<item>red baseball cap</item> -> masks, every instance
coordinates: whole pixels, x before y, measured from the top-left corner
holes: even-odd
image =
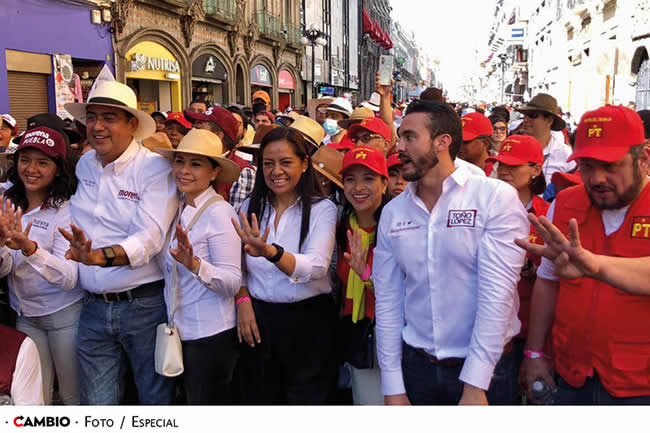
[[[475,139],[476,137],[485,135],[492,136],[493,134],[493,129],[491,121],[484,115],[478,112],[473,112],[467,114],[461,118],[462,128],[462,141],[469,141]]]
[[[358,146],[346,153],[343,160],[343,165],[340,174],[343,174],[345,170],[354,165],[361,165],[366,167],[372,171],[388,179],[388,172],[386,160],[382,152],[374,148],[363,146]]]
[[[17,152],[27,148],[36,148],[52,158],[60,157],[65,159],[66,153],[66,149],[65,140],[62,133],[47,127],[41,126],[26,131],[22,136],[20,143],[15,151]]]
[[[336,143],[332,142],[326,146],[331,147],[339,151],[344,150],[351,150],[355,148],[356,147],[355,143],[351,141],[349,134],[350,133],[346,133],[343,137],[340,142]]]
[[[239,127],[239,123],[232,113],[224,108],[219,106],[213,106],[203,113],[196,113],[185,110],[185,116],[195,121],[207,121],[212,122],[219,126],[224,132],[233,142],[236,141]]]
[[[174,112],[169,114],[164,122],[165,125],[173,121],[175,121],[182,125],[184,127],[189,129],[192,128],[192,124],[187,120],[183,113],[178,112]]]
[[[580,158],[591,158],[606,162],[615,162],[624,157],[630,147],[641,144],[645,142],[645,135],[643,122],[641,118],[635,111],[623,106],[607,105],[592,111],[586,112],[582,117],[576,131],[574,152],[570,156],[567,161],[571,161]]]
[[[398,166],[404,164],[400,161],[398,153],[394,153],[394,154],[389,155],[387,159],[387,168],[389,169],[395,166]]]
[[[391,127],[384,122],[383,119],[376,117],[371,117],[362,120],[361,122],[351,125],[348,130],[348,133],[351,138],[356,137],[357,133],[361,130],[367,131],[381,135],[383,138],[390,141],[392,137],[392,131]]]
[[[554,172],[551,178],[551,182],[559,188],[563,189],[574,186],[582,184],[583,182],[579,172],[574,173]]]
[[[517,166],[532,163],[543,164],[544,160],[542,144],[534,137],[526,135],[512,135],[505,140],[502,144],[501,149],[497,156],[488,158],[488,161],[494,161],[513,166]]]

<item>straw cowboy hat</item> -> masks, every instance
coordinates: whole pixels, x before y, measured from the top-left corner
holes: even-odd
[[[551,130],[556,131],[561,131],[566,127],[566,123],[559,114],[557,101],[553,96],[543,93],[539,93],[534,97],[524,106],[516,109],[516,111],[523,113],[530,112],[534,112],[538,111],[550,114],[555,118],[551,126]]]
[[[352,124],[359,123],[365,119],[375,117],[375,113],[371,109],[364,107],[356,107],[352,112],[352,113],[348,119],[340,120],[338,122],[339,127],[344,129],[348,129]]]
[[[173,149],[172,144],[167,135],[163,132],[156,132],[151,136],[143,140],[142,141],[142,145],[148,149],[152,151],[160,154],[159,149],[165,149],[169,150]]]
[[[336,98],[326,97],[324,98],[312,99],[308,101],[308,105],[307,105],[309,117],[315,120],[316,116],[316,111],[318,107],[322,105],[327,106],[332,103]]]
[[[241,145],[236,148],[239,151],[250,154],[254,154],[259,153],[261,147],[261,143],[264,138],[268,133],[274,129],[281,127],[277,122],[276,124],[266,125],[261,125],[257,128],[253,139],[251,145]]]
[[[85,125],[86,121],[86,110],[88,105],[100,105],[118,108],[128,112],[134,116],[138,121],[138,126],[134,133],[134,139],[141,140],[150,137],[156,130],[156,125],[154,119],[147,113],[137,109],[137,99],[133,90],[126,85],[115,81],[100,81],[95,88],[93,92],[89,95],[87,103],[68,103],[64,105],[65,110],[69,112],[75,119]]]
[[[319,123],[312,119],[308,117],[300,115],[292,124],[290,128],[298,130],[311,144],[317,148],[321,147],[322,140],[325,138],[325,132]]]
[[[342,170],[344,154],[329,146],[322,146],[312,155],[312,164],[314,169],[330,180],[339,187],[343,189],[342,175],[338,173]]]
[[[177,152],[204,156],[214,160],[220,165],[221,169],[215,181],[216,183],[227,184],[235,182],[239,177],[240,173],[240,169],[238,165],[229,159],[222,157],[223,151],[222,143],[218,136],[210,131],[199,129],[192,129],[183,138],[176,149],[158,148],[156,150],[163,155],[171,159]]]

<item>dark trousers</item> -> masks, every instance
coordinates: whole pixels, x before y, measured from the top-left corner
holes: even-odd
[[[261,337],[261,343],[252,348],[246,344],[242,344],[241,361],[239,367],[240,376],[241,404],[267,405],[272,404],[295,404],[322,405],[328,402],[336,383],[336,367],[334,347],[334,333],[337,316],[331,295],[321,295],[294,303],[269,303],[253,299],[252,303]]]
[[[235,327],[212,336],[194,340],[182,341],[184,372],[182,378],[187,404],[194,405],[224,405],[233,403],[231,386],[232,384],[233,372],[239,356],[239,346]]]
[[[602,384],[596,372],[593,377],[588,378],[583,386],[579,388],[574,388],[559,376],[557,376],[556,383],[558,387],[557,391],[553,395],[554,405],[646,405],[650,404],[650,396],[626,397],[615,397],[609,394]]]
[[[434,364],[424,354],[418,353],[417,350],[404,342],[402,354],[402,363],[403,377],[408,398],[412,405],[457,405],[462,397],[464,383],[459,378],[463,365],[452,367],[444,367],[439,364]],[[492,405],[497,404],[515,404],[517,397],[517,381],[512,371],[514,367],[514,351],[503,355],[497,364],[487,394],[488,403]]]

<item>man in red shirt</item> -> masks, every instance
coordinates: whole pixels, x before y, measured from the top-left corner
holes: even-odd
[[[583,183],[560,192],[548,212],[548,218],[529,216],[530,220],[544,240],[545,246],[533,245],[520,239],[516,243],[529,251],[544,256],[538,272],[531,302],[530,324],[520,382],[531,391],[534,382],[541,381],[558,390],[552,395],[555,404],[650,404],[650,383],[647,376],[650,363],[650,328],[645,325],[650,317],[650,296],[650,269],[650,188],[645,173],[650,163],[650,150],[644,137],[643,123],[637,113],[623,106],[606,106],[585,114],[577,127],[575,149],[569,160],[577,160]],[[544,342],[552,327],[553,366],[543,352]],[[552,374],[553,367],[557,375],[557,383]]]

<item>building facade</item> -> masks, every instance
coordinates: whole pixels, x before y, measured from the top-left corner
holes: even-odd
[[[375,88],[376,74],[379,67],[379,57],[382,55],[387,55],[391,53],[376,40],[371,37],[371,34],[362,28],[362,34],[360,44],[360,57],[363,61],[360,74],[360,95],[362,99],[369,99]],[[384,32],[390,32],[391,18],[390,14],[392,10],[388,0],[361,0],[361,8],[362,16],[364,11],[371,20],[377,26]]]
[[[302,63],[302,46],[300,42],[300,0],[115,0],[113,25],[117,79],[126,83],[134,89],[142,108],[148,111],[162,110],[181,111],[194,99],[222,105],[240,104],[250,105],[252,92],[261,89],[266,90],[271,97],[273,107],[280,108],[294,105],[302,99],[301,86],[297,85]]]
[[[66,103],[85,98],[92,82],[105,64],[114,70],[113,48],[111,39],[110,14],[109,4],[63,2],[54,0],[34,0],[27,2],[19,0],[4,0],[0,19],[0,113],[10,113],[16,118],[20,130],[24,129],[27,118],[42,112],[53,112],[64,118],[68,116],[62,106]],[[39,29],[32,32],[25,29]]]

